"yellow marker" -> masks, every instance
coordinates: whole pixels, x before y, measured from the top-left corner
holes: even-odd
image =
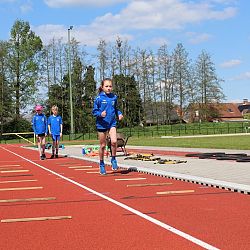
[[[5,167],[12,167],[15,166],[13,167],[21,166],[19,165],[1,165],[0,168]]]
[[[78,169],[73,169],[76,171],[84,171],[95,170],[99,170],[99,168],[95,168],[89,169],[90,168],[83,169],[85,168],[82,168]]]
[[[127,187],[138,187],[153,186],[159,186],[172,185],[172,183],[148,183],[144,184],[128,184]]]
[[[0,200],[0,203],[11,202],[23,202],[38,201],[43,201],[54,200],[57,198],[53,197],[47,197],[43,198],[34,198],[18,199],[14,199],[4,200]]]
[[[25,172],[29,172],[29,170],[2,170],[4,171],[0,171],[0,173],[14,173]]]
[[[76,168],[92,168],[94,166],[71,166],[67,168],[73,169]]]
[[[14,181],[1,181],[0,184],[7,183],[13,183],[26,182],[34,182],[38,180],[16,180]]]
[[[1,188],[0,191],[9,191],[24,190],[30,190],[41,189],[44,187],[23,187],[19,188]]]
[[[29,218],[25,218],[9,219],[4,219],[0,221],[3,223],[20,222],[22,222],[36,221],[53,220],[57,220],[66,219],[70,219],[73,217],[71,216],[54,216],[50,217],[39,217]]]
[[[192,193],[196,191],[194,190],[179,190],[177,191],[170,191],[156,192],[156,194],[177,194],[188,193]]]
[[[115,181],[125,181],[138,180],[144,180],[147,178],[128,178],[124,179],[118,178],[120,179],[115,179]]]

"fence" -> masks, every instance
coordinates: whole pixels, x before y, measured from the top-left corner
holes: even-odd
[[[137,138],[144,137],[150,137],[173,136],[196,135],[228,134],[246,133],[250,132],[250,122],[228,122],[226,123],[208,123],[186,124],[165,125],[159,126],[146,127],[140,128],[142,127],[131,128],[133,127],[125,128],[118,128],[118,132],[120,132],[128,136],[137,137]],[[65,141],[98,140],[97,133],[94,128],[93,129],[89,129],[89,131],[84,133],[78,133],[71,135],[63,135],[62,140]],[[6,136],[5,137],[3,133],[0,137],[0,143],[6,143],[11,140],[13,140],[13,135]],[[33,141],[33,135],[28,135],[24,137],[28,139],[28,140]],[[21,137],[17,142],[23,142]],[[50,139],[48,136],[48,142]]]

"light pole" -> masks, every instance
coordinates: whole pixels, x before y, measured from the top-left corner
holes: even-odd
[[[69,80],[70,96],[70,126],[71,124],[70,129],[70,133],[72,137],[74,133],[74,129],[73,112],[73,108],[72,93],[72,89],[71,72],[71,45],[70,32],[73,28],[73,26],[70,26],[68,29],[68,68]]]
[[[119,57],[119,64],[120,76],[122,73],[122,66],[121,63],[122,65],[121,60],[121,50],[122,42],[120,38],[118,37],[116,41],[117,42]]]

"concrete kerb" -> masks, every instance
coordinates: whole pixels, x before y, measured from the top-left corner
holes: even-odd
[[[132,165],[124,164],[119,164],[119,167],[123,169],[144,173],[159,176],[177,180],[203,185],[231,191],[250,195],[250,186],[241,184],[234,183],[206,178],[183,174],[164,171],[154,169],[154,170],[146,168],[140,167],[136,167]],[[81,157],[72,155],[68,155],[68,157],[84,160],[92,162],[99,163],[99,159],[93,159],[85,157]]]

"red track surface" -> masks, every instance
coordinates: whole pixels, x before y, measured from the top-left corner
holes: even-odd
[[[57,216],[72,216],[72,219],[0,223],[0,249],[19,249],[119,249],[202,249],[203,247],[154,223],[153,219],[175,228],[203,242],[220,249],[249,249],[250,243],[249,233],[250,229],[250,196],[160,177],[137,173],[124,171],[101,176],[97,173],[86,173],[95,171],[88,170],[78,171],[68,166],[82,165],[98,168],[97,164],[71,158],[64,158],[40,161],[37,152],[22,148],[17,145],[0,145],[0,220],[6,219]],[[7,203],[2,200],[40,197],[56,197],[56,200],[44,201],[15,202]],[[167,195],[160,195],[155,192],[173,190],[194,190],[194,193],[187,193]],[[165,186],[128,187],[127,185],[138,184],[163,183],[167,182],[173,184]],[[22,187],[42,187],[42,189],[4,191],[3,188],[20,188]],[[30,170],[28,172],[3,172],[3,170]],[[115,180],[125,178],[147,178],[140,180]],[[6,182],[20,180],[37,180],[30,182]],[[128,206],[123,208],[120,203]],[[135,212],[129,208],[135,208]],[[139,216],[134,213],[145,216]]]

